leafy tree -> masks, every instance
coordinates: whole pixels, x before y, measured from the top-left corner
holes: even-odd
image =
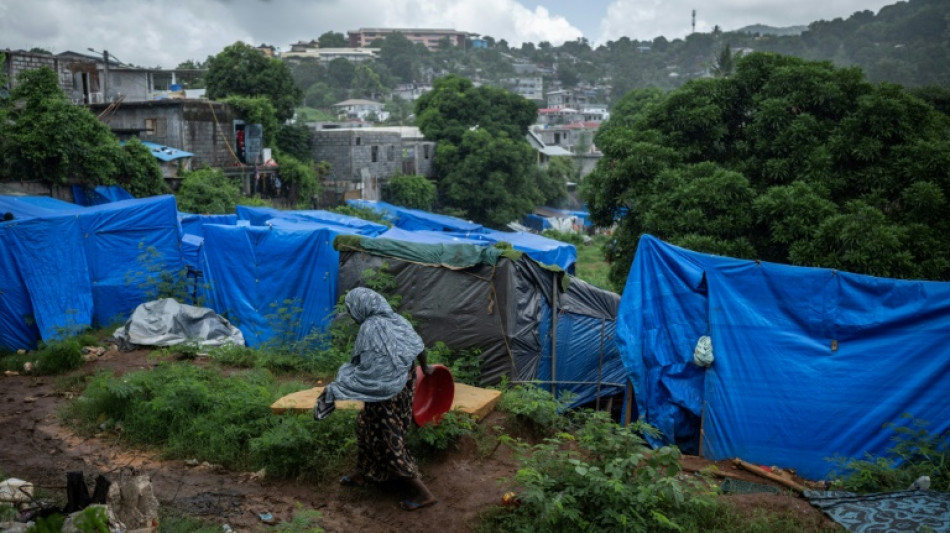
[[[432,90],[422,95],[416,102],[416,124],[428,139],[445,140],[459,145],[464,134],[471,129],[481,129],[496,133],[505,132],[511,139],[522,138],[537,118],[537,106],[521,96],[497,88],[484,86],[477,87],[468,79],[453,75],[436,79]]]
[[[185,173],[181,184],[176,194],[177,205],[181,211],[200,214],[225,214],[234,213],[236,206],[242,197],[240,188],[220,170],[206,167],[195,171]]]
[[[947,198],[950,153],[950,119],[898,86],[869,84],[857,69],[758,52],[738,59],[732,77],[692,81],[662,98],[658,103],[619,106],[596,140],[605,156],[585,181],[583,192],[595,223],[606,226],[620,220],[611,251],[613,281],[623,283],[640,235],[646,232],[694,250],[801,265],[828,267],[881,276],[950,280],[950,203]]]
[[[436,199],[436,187],[430,180],[420,175],[397,175],[388,180],[383,189],[383,194],[387,201],[393,204],[415,209],[430,210]]]
[[[734,58],[729,44],[727,43],[720,51],[715,64],[714,65],[711,70],[714,76],[719,77],[728,77],[734,72]]]
[[[336,88],[349,89],[352,83],[355,73],[356,68],[351,61],[341,58],[337,58],[330,61],[327,68],[328,72],[328,77],[332,86]]]
[[[352,83],[352,90],[353,96],[374,99],[381,95],[384,89],[380,79],[379,75],[366,65],[362,63],[356,66]]]
[[[306,58],[290,64],[291,72],[297,86],[304,92],[313,85],[320,82],[326,82],[328,77],[327,68],[314,58]]]
[[[314,163],[311,158],[301,159],[279,151],[274,154],[279,167],[279,175],[290,202],[303,208],[309,208],[313,197],[320,193],[320,180],[329,173],[329,166],[326,162]]]
[[[304,101],[305,105],[316,108],[326,108],[343,99],[339,95],[335,93],[327,83],[319,82],[310,86],[305,93]]]
[[[544,198],[538,188],[533,149],[520,136],[513,139],[504,131],[493,134],[486,129],[466,131],[459,146],[446,142],[440,142],[437,147],[436,162],[442,175],[439,185],[442,203],[448,207],[461,210],[471,219],[479,223],[494,227],[501,227],[531,211]]]
[[[283,121],[292,118],[295,108],[302,99],[302,90],[296,86],[288,66],[278,59],[268,58],[255,48],[240,42],[227,47],[217,55],[208,59],[207,94],[210,99],[217,99],[229,96],[266,97],[270,100],[275,110],[277,119]]]
[[[3,105],[6,119],[0,123],[0,176],[6,180],[39,180],[63,185],[73,179],[91,186],[113,182],[123,153],[118,141],[106,125],[100,122],[87,108],[73,105],[60,87],[57,74],[49,67],[21,72],[18,76],[17,84]]]
[[[343,48],[348,47],[348,43],[346,37],[341,33],[328,31],[318,37],[318,44],[320,48]]]
[[[313,160],[313,156],[310,145],[310,129],[305,123],[299,123],[295,124],[286,124],[280,126],[275,137],[275,143],[277,148],[281,151],[303,162],[308,162]]]
[[[123,156],[117,162],[117,176],[115,181],[134,196],[138,198],[170,193],[170,189],[166,183],[160,167],[150,150],[137,138],[133,138],[125,143],[122,150]]]

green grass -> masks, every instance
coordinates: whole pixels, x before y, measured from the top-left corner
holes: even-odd
[[[595,236],[593,241],[589,244],[581,244],[577,246],[578,259],[575,267],[576,273],[576,277],[581,279],[598,287],[619,293],[621,289],[615,288],[609,279],[610,264],[605,260],[604,256],[603,247],[607,240],[607,236]]]
[[[299,121],[306,122],[320,122],[335,121],[337,120],[335,116],[320,109],[303,106],[296,108],[298,122]]]

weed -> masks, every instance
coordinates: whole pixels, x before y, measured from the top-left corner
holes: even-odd
[[[341,471],[355,449],[355,411],[342,410],[323,421],[315,424],[310,414],[298,414],[276,417],[276,421],[259,436],[250,440],[249,447],[253,464],[266,465],[267,476],[321,481]]]
[[[453,375],[454,381],[475,386],[480,385],[481,375],[481,350],[477,348],[468,350],[454,350],[441,341],[437,341],[431,348],[427,349],[427,362],[431,364],[442,364],[449,368]]]
[[[196,518],[187,516],[170,509],[162,508],[159,511],[159,522],[158,533],[219,533],[223,530],[220,525],[207,523]]]
[[[469,414],[459,411],[451,411],[445,413],[438,424],[429,423],[419,427],[415,427],[410,430],[407,437],[407,445],[415,457],[422,458],[436,457],[450,448],[457,448],[462,438],[473,435],[477,426],[476,420]]]
[[[585,236],[579,233],[567,232],[562,232],[557,230],[550,229],[542,231],[541,235],[545,237],[577,246],[581,246],[585,244]]]
[[[199,292],[196,287],[189,283],[187,269],[183,268],[176,271],[170,271],[164,256],[155,246],[146,246],[144,242],[138,242],[139,253],[136,259],[138,264],[138,270],[126,272],[124,281],[128,285],[133,285],[142,290],[147,301],[163,298],[172,298],[179,302],[188,302],[194,305],[202,305],[202,299],[198,296]]]
[[[172,458],[195,458],[235,469],[256,471],[265,467],[269,475],[280,477],[318,477],[329,471],[351,452],[354,429],[345,416],[334,417],[334,421],[317,424],[303,415],[296,417],[275,417],[269,407],[278,397],[307,387],[297,383],[279,385],[271,372],[257,368],[223,377],[216,369],[200,368],[190,364],[159,363],[153,370],[127,374],[119,378],[103,373],[94,376],[80,398],[69,407],[64,417],[82,431],[94,432],[110,428],[121,428],[120,437],[133,444],[161,446],[165,455]]]
[[[844,475],[835,484],[839,489],[857,492],[880,492],[906,489],[920,476],[929,476],[931,480],[931,490],[946,492],[950,490],[950,430],[938,435],[927,430],[928,422],[906,414],[901,417],[908,422],[906,426],[893,423],[884,424],[884,428],[894,431],[892,439],[895,443],[888,451],[891,457],[875,457],[868,454],[862,459],[833,458]]]
[[[52,514],[45,517],[41,517],[37,519],[34,525],[27,529],[27,533],[61,533],[65,520],[64,516],[60,514]]]
[[[567,419],[561,415],[570,405],[572,394],[563,392],[560,398],[556,398],[549,392],[537,386],[529,384],[521,384],[503,391],[497,409],[506,413],[509,426],[523,427],[536,436],[543,436],[550,435],[556,430],[566,427]],[[502,388],[506,387],[506,381],[502,382]]]
[[[506,512],[489,515],[484,525],[490,529],[509,531],[631,531],[681,530],[680,517],[692,513],[696,509],[713,505],[713,499],[700,482],[680,478],[679,451],[671,446],[652,451],[632,428],[617,426],[606,414],[591,411],[578,414],[577,421],[580,425],[575,436],[562,432],[534,446],[510,439],[521,456],[521,465],[511,482],[518,490],[519,505]]]
[[[61,374],[82,366],[83,362],[82,351],[79,342],[75,339],[67,339],[60,341],[52,341],[42,346],[34,353],[36,373],[49,375],[54,374]]]
[[[105,506],[98,505],[95,505],[84,508],[74,519],[74,524],[77,530],[83,533],[110,533]]]
[[[324,530],[318,526],[318,521],[321,515],[318,511],[311,509],[305,509],[298,501],[293,518],[290,522],[280,524],[273,529],[277,533],[323,533]]]

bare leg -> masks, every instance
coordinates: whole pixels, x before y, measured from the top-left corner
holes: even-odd
[[[418,501],[406,500],[400,502],[400,506],[403,510],[412,511],[433,505],[438,501],[420,478],[407,478],[406,481],[411,487],[417,491],[418,497]]]

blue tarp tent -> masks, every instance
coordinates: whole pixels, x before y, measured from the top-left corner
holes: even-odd
[[[33,348],[39,339],[49,340],[95,324],[106,325],[122,319],[156,290],[162,275],[177,276],[182,264],[174,196],[162,196],[147,199],[122,201],[86,208],[47,198],[0,197],[0,209],[14,213],[15,220],[0,224],[0,297],[3,314],[0,336],[0,346],[8,348]]]
[[[378,237],[382,238],[410,242],[433,244],[471,244],[481,246],[491,245],[490,241],[479,239],[472,239],[458,236],[442,232],[430,231],[409,231],[394,227],[388,230]]]
[[[74,203],[81,206],[91,206],[124,200],[135,199],[132,195],[122,187],[117,185],[109,186],[97,186],[91,190],[81,185],[74,185],[72,188]]]
[[[237,225],[238,218],[236,214],[222,214],[202,215],[179,212],[178,216],[182,231],[182,234],[191,234],[203,238],[204,234],[203,227],[208,224],[227,225]]]
[[[792,467],[807,478],[822,478],[835,468],[831,456],[858,457],[866,453],[885,456],[895,432],[881,426],[898,422],[905,413],[930,423],[928,430],[938,434],[950,430],[950,346],[946,332],[950,329],[950,283],[875,278],[826,269],[795,267],[707,255],[681,249],[646,235],[642,237],[619,306],[617,333],[621,356],[634,386],[640,415],[663,432],[665,442],[676,442],[689,451],[696,451],[701,423],[703,429],[702,450],[711,459],[738,457],[756,463]],[[711,336],[715,361],[706,371],[692,362],[693,350],[700,335]]]
[[[84,247],[93,289],[96,323],[103,326],[127,319],[129,314],[141,303],[157,296],[158,286],[163,275],[173,284],[184,267],[180,245],[176,203],[174,196],[165,195],[147,198],[120,201],[87,208],[79,215]]]
[[[484,239],[493,243],[500,242],[509,242],[514,249],[524,252],[533,259],[544,264],[558,266],[569,273],[573,274],[577,256],[577,251],[574,245],[532,233],[522,232],[504,232],[487,229],[480,233],[469,235],[474,239]]]
[[[205,282],[209,285],[208,306],[225,316],[241,329],[248,346],[259,346],[273,340],[278,342],[297,341],[327,327],[336,299],[339,253],[331,246],[335,235],[356,233],[347,228],[314,224],[300,225],[286,223],[270,226],[204,226],[205,237],[201,254]]]
[[[310,224],[325,225],[349,228],[355,233],[370,236],[376,236],[387,230],[387,226],[351,216],[320,210],[296,210],[286,211],[265,207],[255,207],[238,205],[237,210],[237,215],[240,220],[248,220],[253,226],[263,226],[273,219],[278,219],[297,224]]]
[[[348,200],[347,203],[354,206],[372,209],[382,214],[393,221],[394,225],[402,229],[413,231],[424,230],[464,233],[477,233],[483,231],[483,226],[455,217],[431,213],[425,211],[397,206],[383,202],[378,202],[363,200]]]

